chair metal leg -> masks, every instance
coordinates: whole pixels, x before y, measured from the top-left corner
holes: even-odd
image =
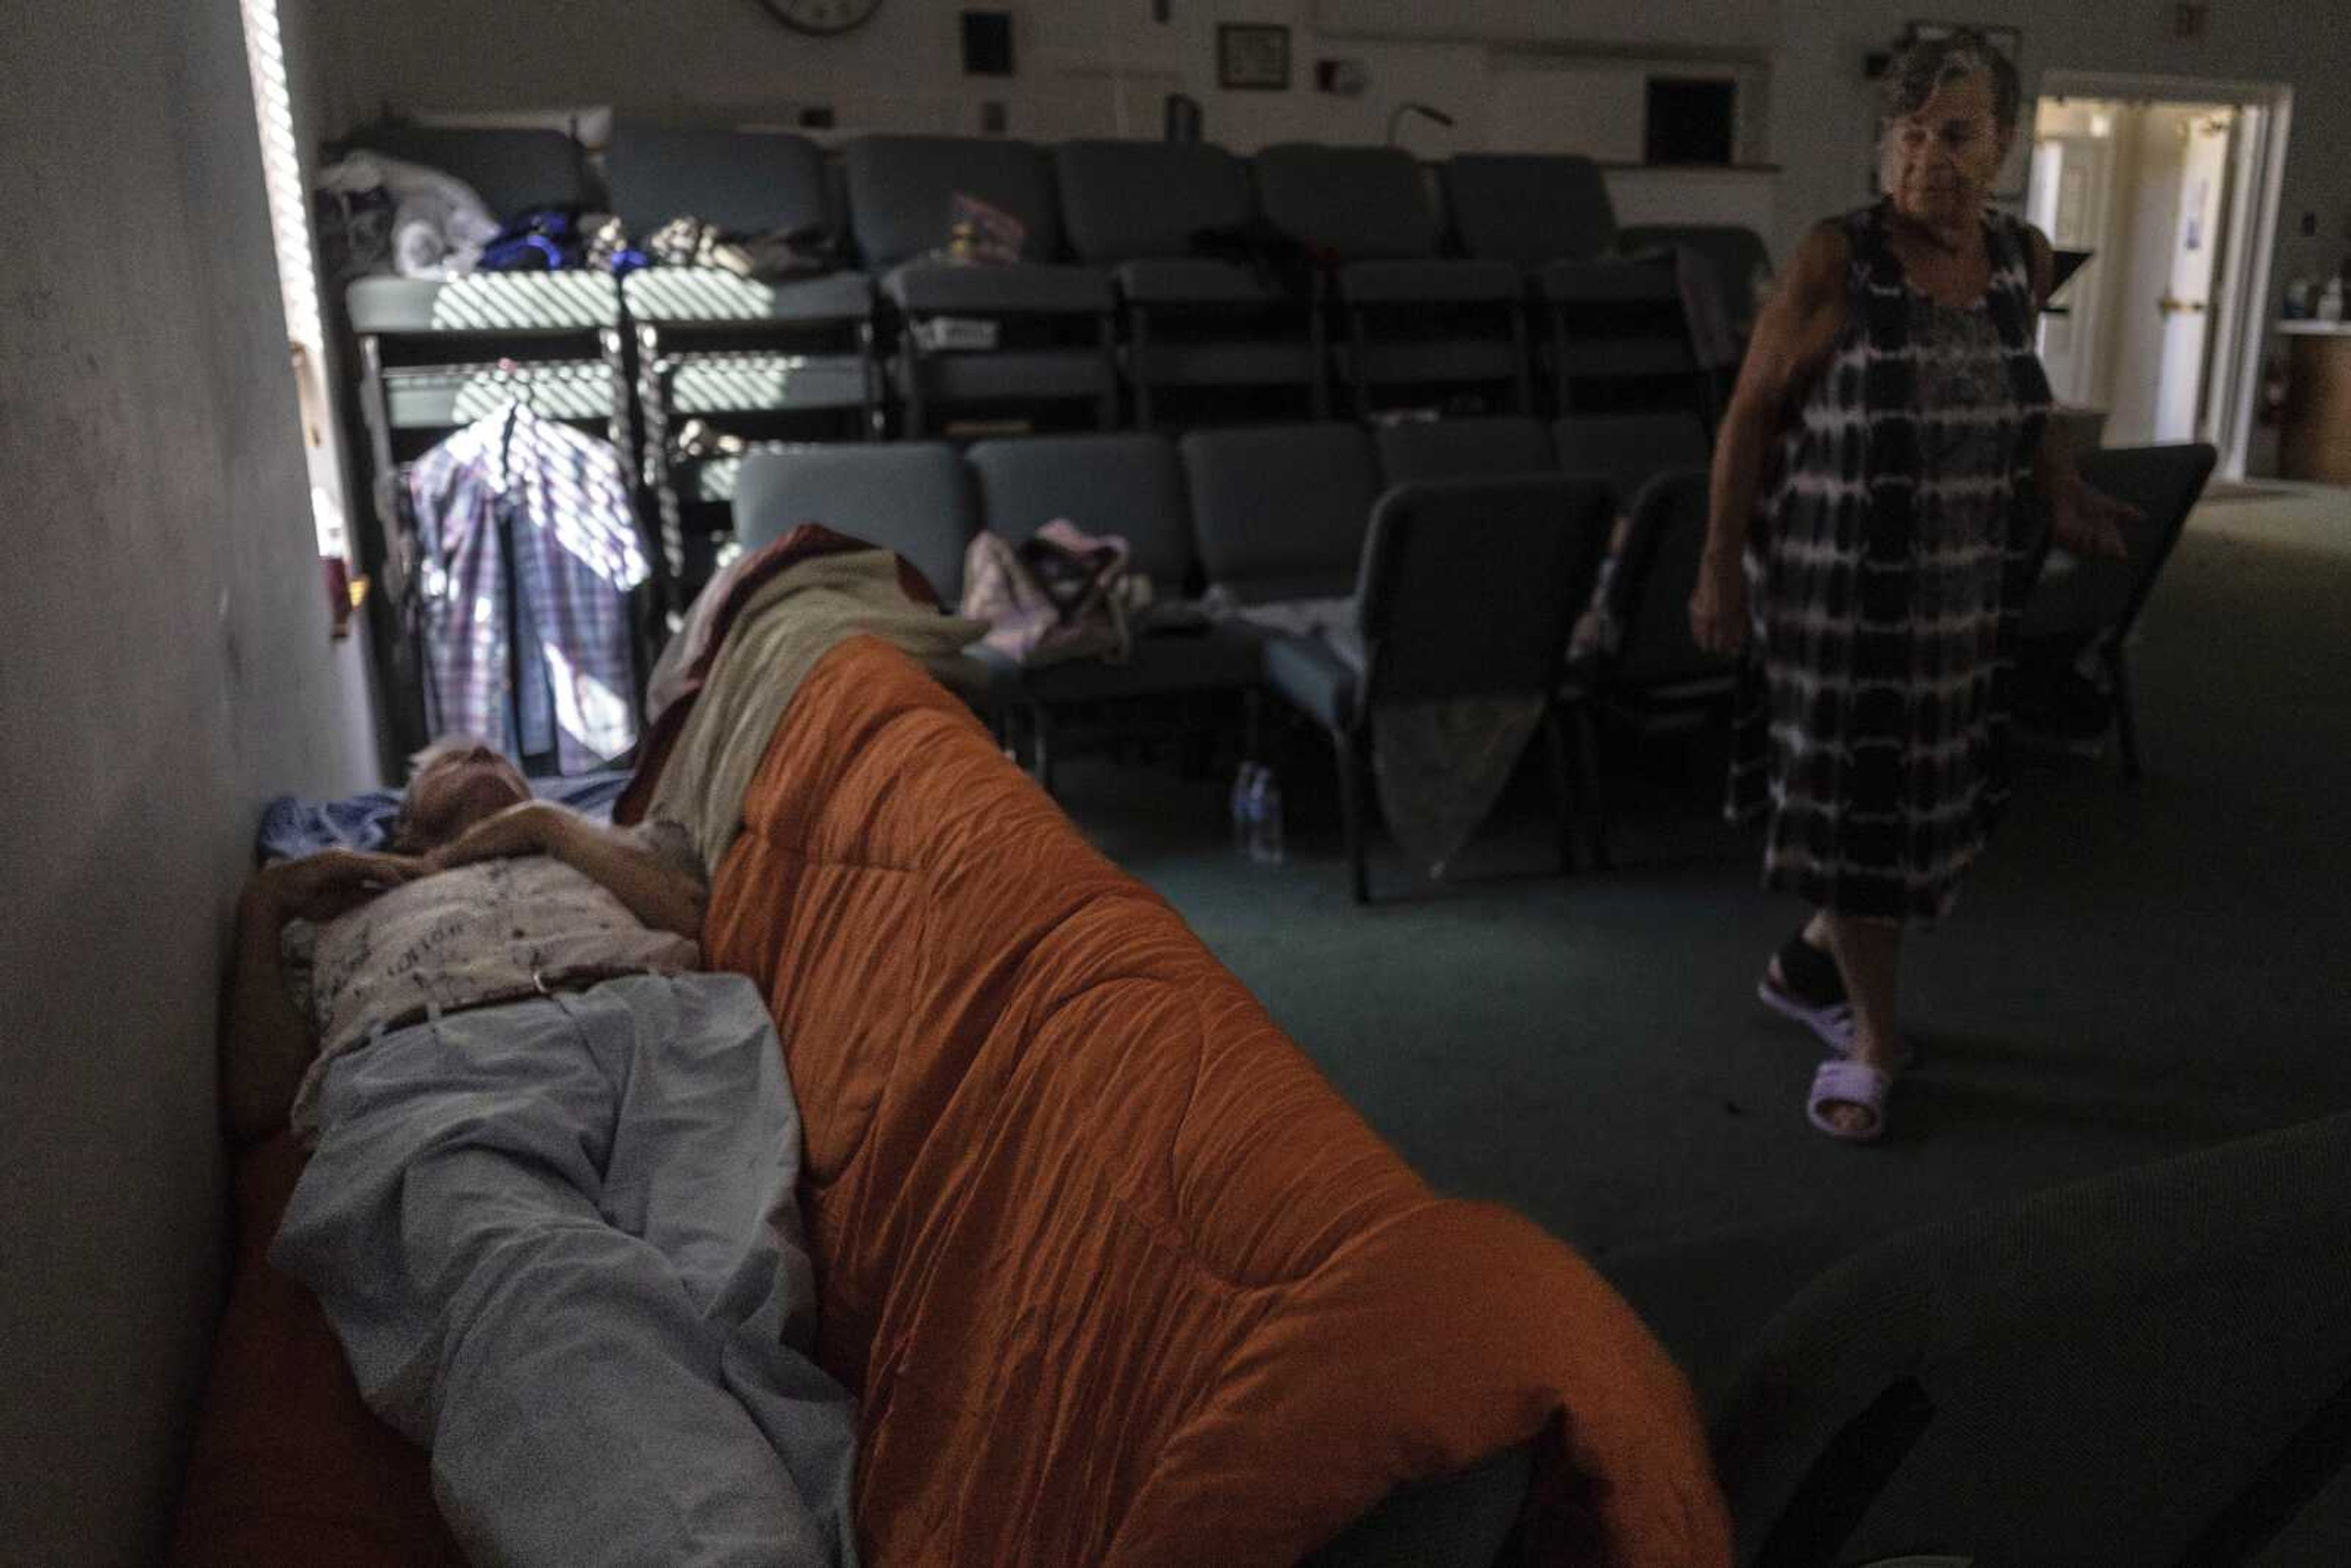
[[[1590,810],[1590,851],[1593,866],[1602,871],[1613,869],[1608,806],[1599,753],[1598,731],[1588,702],[1576,704],[1573,709],[1576,746],[1583,791]]]
[[[861,439],[868,441],[883,440],[886,433],[884,373],[877,354],[876,336],[872,321],[869,319],[857,322],[856,338],[862,391]]]
[[[1345,306],[1351,359],[1350,376],[1354,418],[1367,421],[1373,413],[1372,392],[1367,363],[1367,328],[1364,308],[1351,303]]]
[[[1107,311],[1099,317],[1097,334],[1101,361],[1102,391],[1097,402],[1097,427],[1104,432],[1119,428],[1122,399],[1117,363],[1117,329],[1115,317]]]
[[[1029,734],[1030,772],[1035,780],[1050,797],[1053,792],[1053,754],[1051,746],[1050,719],[1041,705],[1031,704],[1025,708]]]
[[[2136,719],[2125,652],[2118,641],[2106,648],[2103,654],[2114,705],[2123,773],[2126,781],[2136,784],[2144,777],[2137,742]]]
[[[1364,810],[1366,805],[1364,796],[1369,770],[1367,755],[1357,737],[1334,729],[1330,733],[1336,753],[1351,894],[1354,903],[1364,905],[1370,902],[1366,863]]]
[[[1532,352],[1524,305],[1522,301],[1510,305],[1510,311],[1513,357],[1513,373],[1512,389],[1515,411],[1521,415],[1531,415],[1534,413],[1531,365]]]
[[[1574,841],[1579,790],[1574,784],[1568,751],[1569,744],[1557,704],[1546,706],[1543,727],[1555,811],[1558,864],[1562,874],[1573,873],[1576,868]]]
[[[1331,418],[1330,355],[1326,322],[1326,287],[1319,276],[1311,290],[1308,327],[1313,378],[1311,389],[1311,417],[1318,422]]]
[[[920,439],[928,435],[928,402],[922,371],[922,357],[912,335],[914,321],[911,318],[903,325],[900,360],[903,378],[903,404],[907,437]]]

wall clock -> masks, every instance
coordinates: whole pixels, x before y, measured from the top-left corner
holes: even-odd
[[[847,33],[872,19],[883,0],[759,0],[759,4],[778,23],[795,31],[816,36],[831,36]]]

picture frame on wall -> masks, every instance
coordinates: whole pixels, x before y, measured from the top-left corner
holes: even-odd
[[[2031,168],[2032,129],[2030,120],[2032,104],[2022,56],[2022,29],[2015,26],[1914,19],[1908,23],[1902,39],[1903,45],[1948,37],[1961,30],[1979,33],[2016,70],[2022,96],[2018,124],[2009,154],[1998,175],[1992,194],[1995,202],[2021,204],[2025,198]]]
[[[1227,23],[1218,25],[1217,38],[1218,85],[1224,89],[1280,91],[1290,89],[1291,74],[1290,27],[1280,24]]]

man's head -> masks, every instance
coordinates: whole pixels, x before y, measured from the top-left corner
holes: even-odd
[[[530,788],[520,770],[498,751],[473,736],[453,736],[434,742],[412,758],[412,774],[392,828],[391,849],[403,854],[423,854],[454,841],[474,825],[532,797]]]

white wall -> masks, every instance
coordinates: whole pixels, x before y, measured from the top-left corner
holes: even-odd
[[[135,1564],[156,1561],[180,1479],[184,1437],[217,1310],[225,1234],[223,1161],[215,1128],[214,1018],[217,980],[258,803],[273,789],[341,789],[367,780],[368,762],[346,747],[298,442],[235,0],[112,4],[16,9],[0,61],[0,210],[22,237],[0,278],[0,472],[7,476],[8,566],[0,574],[0,623],[10,630],[0,688],[7,804],[0,824],[7,905],[0,934],[0,1343],[8,1355],[0,1427],[0,1558],[28,1564]]]
[[[409,110],[494,110],[608,102],[645,111],[783,120],[809,102],[834,105],[845,128],[975,131],[981,99],[1006,100],[1013,133],[1040,140],[1113,132],[1123,100],[1129,134],[1155,135],[1159,96],[1182,89],[1204,101],[1208,136],[1242,152],[1282,138],[1379,141],[1395,102],[1425,99],[1457,116],[1455,130],[1414,122],[1403,139],[1425,156],[1519,140],[1520,114],[1492,118],[1498,77],[1533,62],[1637,75],[1644,59],[1677,57],[1758,75],[1749,103],[1748,156],[1785,165],[1776,191],[1773,251],[1783,256],[1810,223],[1868,198],[1875,100],[1862,64],[1918,12],[1914,0],[1582,0],[1571,7],[1548,0],[1172,0],[1171,23],[1153,23],[1149,0],[1011,0],[1020,71],[1009,80],[962,78],[956,55],[958,0],[885,0],[871,25],[842,39],[808,40],[774,26],[748,1],[568,0],[559,12],[532,0],[311,0],[329,57],[329,123],[349,127],[389,103]],[[2278,80],[2298,88],[2285,210],[2319,212],[2321,239],[2283,238],[2280,277],[2343,250],[2351,196],[2351,32],[2283,0],[2211,7],[2208,37],[2189,42],[2168,36],[2169,9],[2129,0],[2078,0],[2033,13],[2022,37],[2028,96],[2044,69],[2072,68]],[[1293,27],[1293,89],[1282,93],[1224,92],[1216,88],[1214,31],[1224,21],[1272,21]],[[1369,71],[1369,91],[1353,99],[1312,91],[1312,62],[1327,56],[1356,59]],[[1622,151],[1615,141],[1562,151]]]

